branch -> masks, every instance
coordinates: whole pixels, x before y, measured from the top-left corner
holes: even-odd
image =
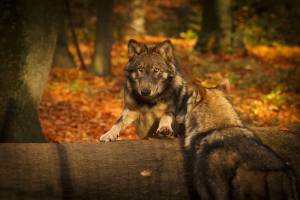
[[[65,0],[65,1],[67,16],[69,23],[71,34],[76,51],[77,55],[79,59],[80,65],[80,69],[83,70],[87,70],[82,54],[80,48],[78,41],[78,39],[75,32],[75,27],[73,22],[71,8],[70,9],[70,4],[69,0]]]

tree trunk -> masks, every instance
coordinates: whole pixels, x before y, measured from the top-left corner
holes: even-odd
[[[231,0],[213,0],[209,1],[205,0],[203,4],[202,23],[201,30],[198,35],[198,39],[196,44],[194,48],[196,51],[205,52],[209,51],[218,52],[232,52],[232,21],[231,4]]]
[[[110,74],[111,72],[111,60],[112,38],[112,21],[113,3],[114,5],[113,0],[108,1],[101,0],[97,1],[97,17],[96,32],[95,49],[92,68],[89,70],[93,73],[97,75],[101,75],[106,76]]]
[[[59,67],[75,67],[76,65],[74,61],[74,59],[68,47],[68,41],[66,33],[66,29],[65,22],[66,18],[65,15],[66,11],[65,6],[63,10],[62,8],[61,21],[59,25],[58,34],[55,51],[53,61],[52,66]]]
[[[145,28],[145,9],[144,4],[145,6],[145,1],[143,0],[133,0],[131,3],[132,10],[131,17],[130,31],[129,35],[142,35],[146,33]]]
[[[40,102],[43,89],[46,83],[53,56],[55,45],[57,32],[58,12],[58,1],[47,1],[29,0],[25,1],[9,0],[4,0],[1,4],[0,29],[1,38],[0,43],[1,48],[0,55],[0,61],[1,65],[0,70],[0,142],[44,142],[45,138],[42,133],[39,121],[38,112],[38,106]]]
[[[183,166],[184,161],[179,143],[176,139],[172,140],[146,140],[133,141],[120,141],[112,143],[102,143],[97,145],[75,144],[0,144],[0,199],[104,199],[130,199],[134,200],[147,199],[188,199],[188,193],[186,185],[185,174]],[[287,159],[291,160],[292,165],[296,169],[298,180],[300,176],[300,139],[299,134],[278,130],[278,128],[254,128],[253,130],[262,138],[264,142],[275,150],[282,156]]]

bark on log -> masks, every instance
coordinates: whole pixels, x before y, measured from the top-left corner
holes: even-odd
[[[177,140],[162,140],[119,141],[112,143],[102,143],[98,145],[74,144],[0,144],[0,199],[189,199],[184,175],[183,160],[181,149]],[[276,128],[260,129],[254,128],[265,143],[269,145],[281,155],[291,161],[294,167],[297,170],[298,180],[300,175],[300,135],[284,131],[280,131]]]
[[[182,158],[179,147],[175,141],[123,141],[112,143],[102,143],[98,145],[72,144],[0,144],[0,199],[109,199],[113,200],[128,199],[187,199],[187,193],[184,182],[182,164]],[[152,172],[151,176],[147,176]]]

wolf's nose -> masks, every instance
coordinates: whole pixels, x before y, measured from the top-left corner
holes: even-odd
[[[142,96],[149,96],[151,92],[151,90],[146,88],[144,89],[142,89],[141,92]]]

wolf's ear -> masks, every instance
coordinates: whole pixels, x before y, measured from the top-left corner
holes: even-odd
[[[172,44],[170,40],[165,40],[165,41],[158,43],[155,48],[155,51],[160,54],[163,58],[170,62],[172,62],[174,57],[174,49]]]
[[[225,93],[229,93],[230,91],[230,81],[226,78],[227,79],[223,79],[219,85],[216,87],[219,89],[225,92]]]
[[[145,49],[147,48],[145,44],[135,41],[137,40],[131,39],[130,39],[128,43],[128,54],[129,60],[147,50]]]
[[[206,95],[206,89],[202,86],[198,85],[197,88],[196,93],[194,97],[195,98],[195,102],[198,103],[202,101]]]

